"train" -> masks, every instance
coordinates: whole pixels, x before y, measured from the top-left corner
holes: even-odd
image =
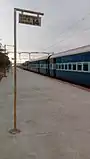
[[[75,84],[78,85],[84,86],[89,88],[90,86],[90,45],[86,45],[88,46],[83,46],[78,48],[72,49],[65,51],[57,53],[53,55],[49,55],[42,58],[36,59],[37,60],[28,61],[24,62],[20,67],[26,70],[41,74],[47,76],[48,76],[62,80],[70,82]]]

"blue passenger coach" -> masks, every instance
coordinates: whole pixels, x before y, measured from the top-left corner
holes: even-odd
[[[51,56],[50,61],[56,61],[56,64],[51,62],[52,66],[51,68],[50,66],[50,75],[55,77],[58,78],[68,81],[72,82],[76,84],[88,86],[90,86],[90,46],[86,46],[82,47],[79,47],[81,48],[74,49],[67,51],[59,53],[55,55]]]
[[[48,61],[49,56],[44,56],[44,57],[31,61],[29,61],[28,68],[28,70],[39,73],[44,75],[48,75],[49,65],[49,59]]]
[[[67,81],[77,84],[85,86],[90,87],[90,45],[86,46],[85,46],[78,48],[74,49],[62,52],[61,52],[57,54],[52,55],[43,57],[44,58],[33,60],[35,61],[29,61],[24,64],[23,65],[22,67],[27,70],[32,71],[45,75],[50,76],[52,77],[61,79]]]

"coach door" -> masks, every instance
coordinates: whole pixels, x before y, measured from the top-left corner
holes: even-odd
[[[53,76],[56,77],[56,58],[53,58]]]
[[[38,73],[40,73],[40,61],[38,61],[37,64],[38,69]]]
[[[50,55],[47,60],[47,75],[50,76],[50,68],[51,58],[50,60],[51,55]]]
[[[46,67],[45,65],[46,69],[46,75],[48,75],[48,58],[46,61]]]

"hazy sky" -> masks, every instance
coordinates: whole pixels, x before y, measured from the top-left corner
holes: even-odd
[[[6,44],[13,44],[13,9],[14,7],[18,7],[32,10],[37,11],[44,12],[44,17],[42,17],[42,26],[40,27],[27,26],[20,24],[17,25],[17,38],[18,48],[19,50],[28,51],[54,51],[58,52],[63,49],[67,49],[80,46],[85,44],[90,44],[90,0],[0,0],[0,38],[3,38],[2,42]]]

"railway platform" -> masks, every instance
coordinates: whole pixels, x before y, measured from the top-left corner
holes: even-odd
[[[13,127],[13,79],[12,72],[9,72],[7,78],[3,78],[0,83],[0,158],[3,159],[90,159],[90,92],[79,88],[67,83],[47,77],[43,76],[17,68],[17,128],[21,130],[20,134],[14,135],[9,134],[8,130]]]

